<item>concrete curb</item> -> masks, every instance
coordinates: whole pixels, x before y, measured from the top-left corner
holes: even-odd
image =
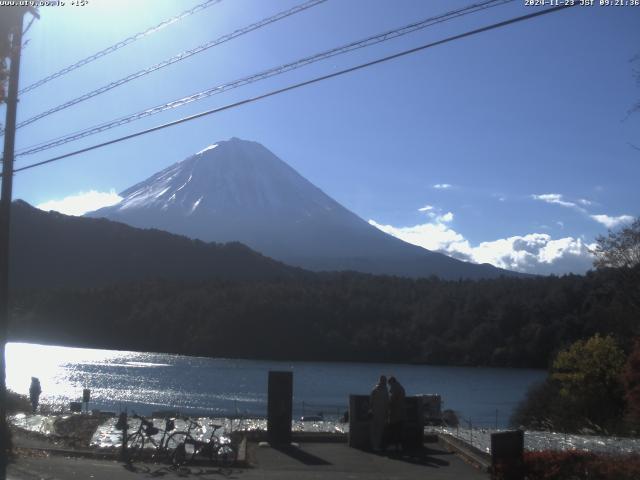
[[[245,435],[242,440],[238,446],[237,457],[234,466],[238,466],[245,467],[249,466],[247,458],[247,439]]]
[[[450,435],[438,433],[438,440],[445,448],[461,456],[467,461],[483,471],[490,471],[491,463],[491,456],[488,454],[472,446],[461,441]]]

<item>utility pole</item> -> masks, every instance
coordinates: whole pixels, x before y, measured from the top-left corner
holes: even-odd
[[[7,96],[6,101],[6,116],[1,190],[0,201],[0,479],[5,480],[10,443],[10,439],[6,413],[6,396],[7,398],[5,363],[5,350],[7,338],[9,315],[9,255],[10,221],[16,123],[18,96],[19,72],[22,41],[23,17],[28,9],[24,7],[15,8],[3,7],[2,14],[5,18],[7,29],[3,34],[8,33],[10,54],[10,65]]]

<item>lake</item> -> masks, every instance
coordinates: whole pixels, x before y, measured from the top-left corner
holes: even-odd
[[[368,394],[380,374],[393,375],[403,384],[408,395],[434,393],[442,395],[443,408],[455,410],[460,417],[476,426],[506,426],[513,409],[524,396],[530,385],[545,378],[546,372],[542,370],[432,366],[378,363],[314,362],[289,362],[197,357],[152,353],[76,348],[20,343],[8,343],[6,351],[8,389],[27,395],[31,376],[39,377],[42,387],[41,402],[58,407],[68,407],[69,402],[81,400],[83,387],[91,390],[91,408],[114,411],[127,410],[147,415],[156,410],[179,409],[183,414],[219,416],[237,415],[266,416],[267,392],[267,378],[269,370],[292,371],[294,378],[294,416],[317,414],[322,411],[326,416],[341,415],[347,408],[349,394]]]

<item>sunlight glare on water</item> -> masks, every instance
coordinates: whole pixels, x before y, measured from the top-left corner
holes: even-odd
[[[90,409],[117,412],[126,410],[144,415],[163,410],[178,411],[183,415],[221,417],[228,416],[260,417],[266,415],[267,407],[268,376],[270,371],[289,371],[294,374],[293,417],[323,414],[326,420],[342,416],[346,410],[350,394],[368,394],[380,374],[393,375],[400,380],[409,395],[436,393],[442,396],[445,408],[453,409],[476,424],[505,426],[512,410],[531,384],[546,377],[546,372],[537,370],[457,367],[372,363],[280,361],[197,357],[156,353],[105,350],[39,345],[24,343],[8,343],[6,359],[9,389],[27,395],[31,376],[39,377],[42,387],[41,403],[52,405],[56,410],[69,409],[69,402],[81,400],[83,387],[91,390]]]
[[[129,352],[124,352],[79,348],[73,348],[24,343],[7,343],[6,348],[7,370],[7,388],[21,394],[28,394],[31,377],[38,377],[47,396],[66,396],[82,389],[83,384],[69,384],[67,378],[60,374],[75,364],[96,365],[103,365],[114,362],[120,358],[126,357]]]
[[[123,397],[122,392],[107,388],[100,388],[96,383],[96,377],[105,374],[90,374],[91,370],[107,367],[146,367],[164,365],[138,361],[125,361],[133,356],[143,355],[134,352],[63,347],[24,343],[8,343],[6,347],[7,375],[6,379],[8,389],[27,396],[32,376],[40,379],[42,390],[41,402],[57,406],[65,405],[69,400],[80,400],[83,388],[90,387],[98,387],[102,396],[115,400]]]

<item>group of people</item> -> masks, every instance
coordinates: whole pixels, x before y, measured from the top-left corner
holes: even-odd
[[[370,404],[371,420],[370,424],[371,444],[374,451],[380,451],[386,448],[387,445],[394,445],[396,449],[401,448],[402,440],[403,425],[406,419],[405,398],[405,390],[395,377],[391,377],[387,380],[386,376],[382,375],[370,394]]]

